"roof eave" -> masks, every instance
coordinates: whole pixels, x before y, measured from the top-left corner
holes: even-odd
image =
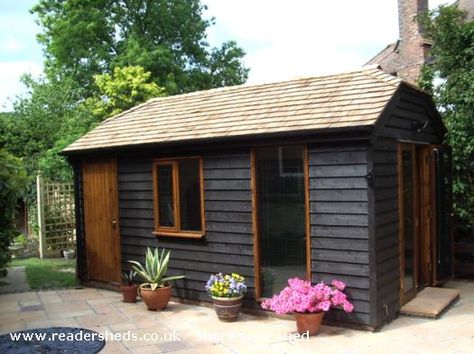
[[[253,134],[234,136],[227,136],[207,138],[184,140],[167,142],[151,143],[105,147],[86,149],[70,150],[59,152],[60,155],[68,157],[93,154],[101,154],[118,153],[126,151],[128,152],[136,150],[176,147],[191,147],[197,145],[201,146],[206,145],[212,145],[220,143],[233,143],[243,145],[251,145],[257,141],[263,142],[283,138],[304,138],[316,142],[363,140],[370,140],[374,125],[362,125],[356,126],[330,128],[322,129],[289,131],[272,133]]]

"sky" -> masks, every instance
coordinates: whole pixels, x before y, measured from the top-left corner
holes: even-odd
[[[334,0],[330,1],[304,0],[202,0],[209,7],[204,16],[215,18],[215,25],[209,28],[207,33],[210,45],[218,47],[223,41],[234,40],[247,52],[244,61],[246,66],[250,68],[248,83],[252,84],[277,81],[301,77],[341,72],[363,66],[371,57],[398,38],[398,19],[397,0]],[[42,49],[36,41],[36,34],[40,30],[29,10],[38,0],[8,0],[0,2],[0,111],[8,111],[12,109],[12,100],[19,95],[25,95],[25,89],[19,79],[22,74],[31,73],[36,77],[41,74],[43,60]],[[430,9],[444,3],[453,3],[449,0],[430,0]]]

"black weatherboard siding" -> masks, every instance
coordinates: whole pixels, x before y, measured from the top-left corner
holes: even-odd
[[[122,267],[128,268],[127,260],[136,260],[143,262],[146,247],[164,247],[172,251],[168,274],[185,274],[187,279],[174,282],[176,295],[195,300],[209,300],[204,288],[205,283],[212,273],[220,272],[238,272],[246,278],[251,289],[254,287],[254,271],[250,169],[250,149],[238,152],[201,155],[203,159],[204,193],[205,197],[206,233],[203,239],[195,239],[160,236],[156,237],[152,233],[154,227],[153,208],[152,156],[138,159],[134,157],[118,159],[118,178]],[[199,155],[195,150],[193,155]],[[254,292],[250,290],[249,297]]]
[[[363,145],[349,145],[345,144],[329,147],[325,144],[321,146],[308,146],[310,200],[312,281],[317,282],[322,280],[328,282],[335,278],[347,283],[349,295],[354,304],[354,313],[346,314],[341,311],[331,311],[326,317],[335,320],[343,320],[370,326],[370,271],[368,217],[367,164],[367,147]]]
[[[400,308],[399,290],[400,284],[399,240],[398,187],[398,170],[397,163],[398,141],[408,141],[420,143],[442,144],[442,134],[437,130],[430,112],[427,108],[426,100],[411,88],[405,87],[393,99],[394,106],[386,115],[384,123],[378,130],[372,149],[369,169],[373,169],[373,173],[375,185],[370,190],[369,196],[373,201],[373,210],[369,211],[373,215],[374,251],[374,260],[376,300],[373,311],[377,326],[395,317]],[[420,132],[413,128],[417,125],[423,125],[428,119],[429,124]]]

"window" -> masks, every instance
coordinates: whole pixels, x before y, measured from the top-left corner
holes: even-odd
[[[202,175],[202,162],[200,158],[185,158],[161,160],[155,160],[153,165],[154,199],[155,235],[188,237],[199,238],[204,235],[204,223]]]

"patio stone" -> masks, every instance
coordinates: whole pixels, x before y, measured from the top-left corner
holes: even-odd
[[[75,316],[77,321],[80,326],[88,327],[95,326],[101,326],[117,324],[123,323],[127,319],[121,315],[117,313],[101,314],[97,314],[89,314],[81,316]]]
[[[147,334],[158,334],[163,336],[154,340],[136,340],[108,341],[102,353],[206,353],[260,354],[281,353],[302,354],[311,352],[365,354],[420,353],[471,353],[474,346],[474,285],[464,282],[452,282],[447,285],[461,290],[461,299],[438,320],[404,317],[400,317],[376,333],[323,325],[319,334],[306,340],[291,340],[291,335],[295,333],[295,321],[276,317],[241,314],[237,322],[227,323],[218,320],[213,309],[206,306],[197,306],[172,302],[165,311],[148,311],[143,303],[131,304],[122,303],[120,294],[105,290],[87,289],[75,289],[7,295],[0,295],[0,333],[25,329],[58,326],[82,327],[102,333],[143,336]],[[169,341],[174,330],[180,340]],[[64,301],[67,296],[69,301]]]

